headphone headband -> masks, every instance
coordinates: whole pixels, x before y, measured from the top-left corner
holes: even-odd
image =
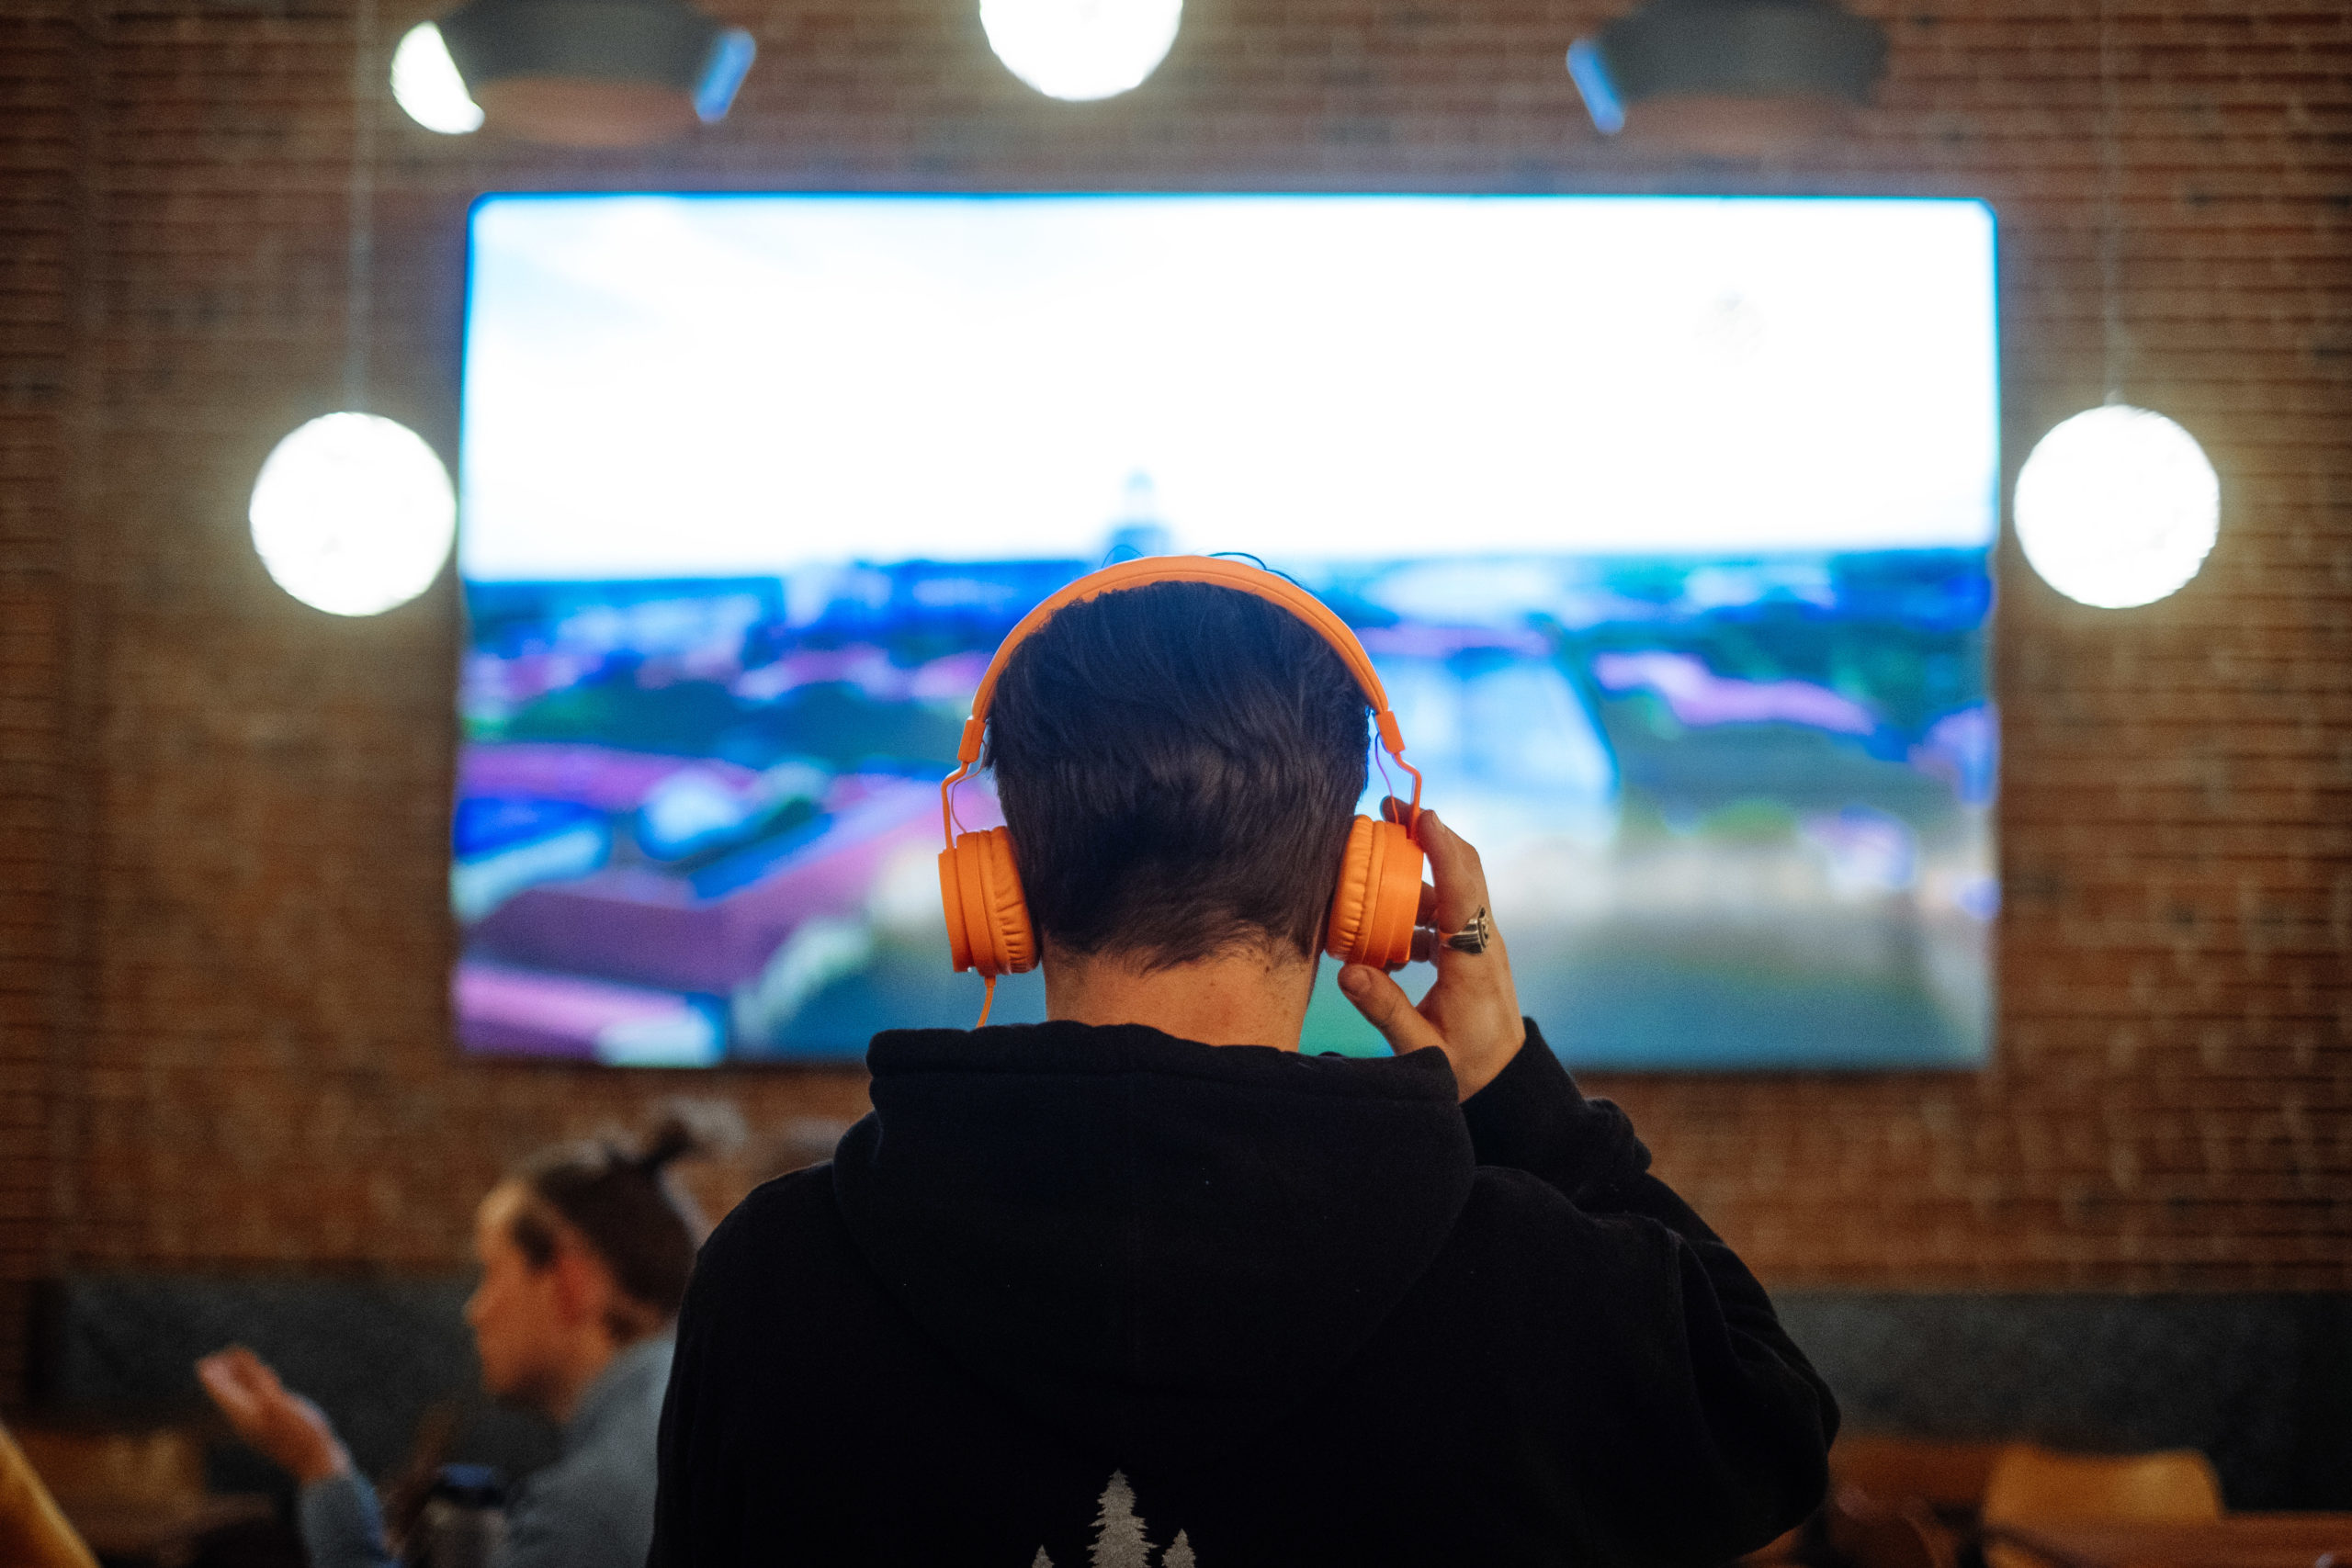
[[[1283,608],[1318,634],[1340,658],[1371,705],[1381,744],[1413,778],[1412,819],[1417,818],[1421,782],[1419,772],[1403,760],[1404,739],[1381,682],[1359,639],[1341,619],[1307,591],[1274,572],[1237,560],[1200,556],[1143,557],[1085,575],[1046,599],[1020,621],[1001,642],[979,683],[959,740],[957,768],[943,784],[943,808],[947,807],[947,788],[968,773],[980,758],[988,713],[1000,675],[1013,651],[1062,608],[1112,592],[1169,581],[1201,582],[1242,592]]]
[[[1001,644],[978,687],[958,746],[958,760],[967,765],[978,761],[988,711],[999,679],[1012,652],[1062,608],[1112,592],[1167,581],[1195,581],[1237,590],[1278,605],[1316,631],[1342,660],[1375,713],[1385,746],[1394,753],[1402,752],[1401,736],[1390,736],[1396,727],[1384,687],[1359,640],[1344,622],[1307,591],[1276,573],[1233,559],[1195,556],[1141,558],[1111,566],[1079,579],[1043,601],[1016,625]]]

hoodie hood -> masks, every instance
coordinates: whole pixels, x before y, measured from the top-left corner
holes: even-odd
[[[1141,1025],[1097,1027],[1064,1021],[978,1030],[887,1032],[869,1051],[874,1111],[847,1133],[834,1160],[835,1201],[856,1246],[905,1311],[967,1370],[1072,1436],[1134,1457],[1201,1450],[1293,1409],[1361,1348],[1437,1257],[1470,1192],[1475,1158],[1442,1053],[1365,1060],[1189,1043]]]

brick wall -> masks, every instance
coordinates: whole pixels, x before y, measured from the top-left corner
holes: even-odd
[[[9,1327],[24,1312],[24,1283],[57,1261],[51,1229],[51,1124],[70,1005],[84,970],[74,960],[78,907],[62,878],[62,847],[77,840],[81,823],[70,802],[73,626],[68,600],[67,401],[72,299],[67,281],[77,239],[77,85],[85,55],[71,4],[16,6],[0,21],[0,110],[10,129],[0,160],[0,1389],[13,1388],[20,1374],[21,1337]]]
[[[506,1160],[555,1135],[630,1121],[667,1093],[729,1096],[760,1134],[752,1153],[702,1179],[716,1204],[861,1108],[863,1079],[845,1072],[636,1076],[459,1061],[447,1040],[444,869],[457,603],[451,584],[374,621],[323,617],[274,590],[244,541],[244,497],[272,442],[341,400],[354,17],[343,0],[14,0],[0,23],[6,253],[0,255],[0,1391],[14,1386],[24,1280],[65,1268],[424,1269],[459,1262],[470,1203]],[[2352,1288],[2352,20],[2335,10],[2111,0],[2121,87],[2123,390],[2195,430],[2222,474],[2226,532],[2204,575],[2171,601],[2128,614],[2073,607],[2004,552],[1997,661],[2007,724],[2000,1059],[1983,1075],[1614,1079],[1673,1178],[1780,1283],[1909,1288]],[[2043,428],[2100,397],[2096,8],[1945,0],[1892,12],[1892,77],[1853,139],[1786,169],[1678,165],[1595,138],[1558,63],[1566,42],[1611,14],[1596,3],[1195,0],[1170,59],[1141,92],[1092,107],[1041,100],[993,63],[969,0],[729,0],[714,7],[757,31],[763,56],[729,122],[656,153],[593,158],[430,136],[377,96],[372,403],[453,452],[464,208],[481,189],[541,187],[1783,190],[1983,196],[2002,215],[2006,437],[2013,466]],[[416,6],[387,0],[368,86]]]

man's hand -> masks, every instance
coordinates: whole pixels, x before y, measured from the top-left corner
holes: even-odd
[[[208,1393],[239,1436],[292,1473],[305,1486],[351,1468],[351,1460],[323,1413],[310,1400],[285,1389],[274,1371],[247,1348],[238,1345],[198,1360],[196,1371]]]
[[[1416,1009],[1395,980],[1370,964],[1347,964],[1338,976],[1341,990],[1399,1055],[1434,1045],[1447,1055],[1464,1101],[1488,1083],[1512,1060],[1526,1036],[1504,944],[1495,926],[1477,852],[1439,820],[1434,811],[1422,811],[1418,836],[1431,866],[1435,886],[1422,889],[1414,953],[1434,957],[1439,977]],[[1464,952],[1446,945],[1442,937],[1463,931],[1483,914],[1488,937],[1483,953]],[[1384,816],[1397,821],[1406,808],[1393,797],[1384,803]]]

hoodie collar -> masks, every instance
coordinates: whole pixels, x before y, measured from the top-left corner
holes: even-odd
[[[1094,1027],[1067,1021],[977,1031],[894,1031],[876,1037],[869,1055],[875,1111],[844,1136],[834,1164],[836,1201],[857,1246],[899,1303],[973,1373],[1066,1429],[1134,1455],[1177,1449],[1290,1409],[1353,1355],[1430,1266],[1466,1200],[1475,1164],[1451,1072],[1438,1051],[1367,1061],[1187,1042],[1141,1025]]]

